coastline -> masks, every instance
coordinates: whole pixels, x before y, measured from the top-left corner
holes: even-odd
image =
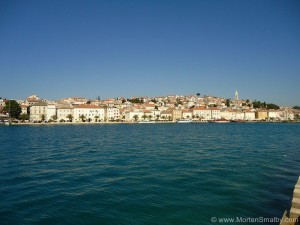
[[[143,121],[134,122],[130,122],[126,121],[127,122],[62,122],[42,123],[35,123],[31,122],[21,123],[13,123],[10,125],[14,126],[31,125],[35,126],[44,125],[51,125],[49,126],[58,125],[103,125],[122,124],[177,124],[177,121],[157,121],[150,123],[143,123]],[[235,123],[233,124],[240,123],[300,123],[299,121],[243,121],[241,122],[234,122]],[[197,121],[193,121],[192,124],[194,123],[201,124],[206,124],[209,122]],[[232,122],[230,122],[230,123],[234,123]]]

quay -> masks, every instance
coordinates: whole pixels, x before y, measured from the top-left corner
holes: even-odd
[[[299,225],[300,223],[300,175],[294,188],[292,200],[291,205],[291,207],[289,211],[285,211],[281,221],[280,225]]]

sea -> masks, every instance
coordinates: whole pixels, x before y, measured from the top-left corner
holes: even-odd
[[[300,174],[300,123],[230,123],[226,124],[202,123],[188,124],[108,124],[0,126],[0,225],[27,225],[31,224],[54,225],[72,224],[77,225],[194,225],[219,224],[280,224],[273,218],[281,218],[285,210],[289,208],[294,186]],[[230,222],[223,222],[226,218],[234,220]]]

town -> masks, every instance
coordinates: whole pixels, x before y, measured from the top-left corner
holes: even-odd
[[[3,122],[9,118],[14,118],[13,122],[24,123],[68,123],[66,122],[81,123],[122,122],[185,122],[205,122],[218,121],[237,122],[250,121],[248,122],[263,121],[279,122],[286,121],[295,121],[299,120],[300,114],[300,110],[298,106],[292,108],[286,107],[280,107],[274,104],[269,104],[254,100],[241,100],[237,91],[236,91],[233,99],[209,96],[203,96],[199,93],[188,96],[177,96],[156,97],[152,98],[146,97],[134,97],[130,99],[124,98],[111,98],[100,101],[100,96],[93,100],[82,97],[71,97],[53,101],[41,98],[36,95],[29,96],[24,100],[14,100],[0,99],[0,118]],[[12,101],[18,102],[19,112],[14,111],[15,115],[10,111],[10,105]]]

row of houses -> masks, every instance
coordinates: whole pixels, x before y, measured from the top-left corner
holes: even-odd
[[[106,121],[124,121],[129,122],[133,121],[154,120],[163,120],[175,121],[183,119],[203,120],[201,121],[222,119],[231,120],[246,120],[250,121],[255,120],[272,120],[274,121],[289,120],[294,120],[294,115],[291,111],[285,110],[255,110],[221,109],[214,107],[196,107],[189,109],[168,108],[164,107],[155,108],[153,105],[146,105],[143,107],[120,108],[100,105],[90,104],[70,105],[72,104],[48,104],[42,101],[30,106],[30,121],[37,121],[45,120],[70,121],[76,122],[85,121],[95,122]]]
[[[71,121],[75,122],[86,121],[91,121],[96,122],[101,121],[116,120],[120,119],[120,110],[116,108],[111,108],[103,107],[95,105],[88,104],[74,105],[76,106],[68,105],[63,105],[47,104],[43,102],[39,102],[34,105],[30,106],[30,121],[39,121],[44,120],[51,121],[49,120],[62,121]]]

